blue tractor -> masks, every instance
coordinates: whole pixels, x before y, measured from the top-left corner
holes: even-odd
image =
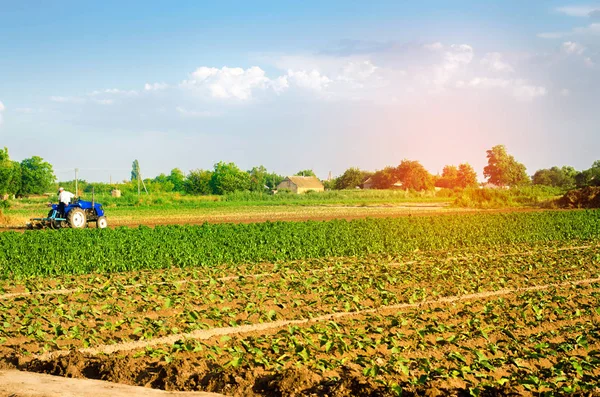
[[[106,228],[108,224],[102,205],[98,203],[77,199],[65,207],[64,213],[59,212],[59,204],[48,204],[51,208],[46,218],[30,218],[31,223],[26,226],[30,229],[49,227],[53,229],[57,229],[67,227],[78,229],[87,227],[89,222],[95,222],[98,228]]]

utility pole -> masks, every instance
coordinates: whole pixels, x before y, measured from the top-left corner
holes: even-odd
[[[77,168],[74,169],[75,173],[75,196],[78,196],[78,173],[79,169]]]

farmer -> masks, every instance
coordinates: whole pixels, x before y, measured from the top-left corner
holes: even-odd
[[[74,197],[74,194],[68,191],[67,191],[62,187],[60,187],[58,193],[58,212],[64,217],[65,212],[65,208],[71,201]]]

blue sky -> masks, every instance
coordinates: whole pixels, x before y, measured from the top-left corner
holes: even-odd
[[[320,177],[338,175],[351,165],[373,170],[397,164],[404,158],[419,160],[434,174],[446,164],[470,163],[481,173],[485,160],[485,150],[501,142],[533,173],[538,168],[569,164],[583,170],[600,157],[600,114],[600,2],[530,1],[377,1],[229,2],[225,3],[134,1],[125,2],[27,1],[0,1],[0,146],[6,146],[16,161],[36,154],[53,163],[59,180],[71,179],[71,168],[81,168],[80,177],[90,180],[126,179],[133,160],[138,158],[145,176],[151,177],[176,167],[183,169],[211,168],[216,161],[233,161],[245,169],[262,164],[281,175],[312,167]]]

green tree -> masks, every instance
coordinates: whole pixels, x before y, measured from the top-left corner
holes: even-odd
[[[245,191],[250,189],[250,176],[248,173],[241,170],[233,163],[218,162],[220,163],[215,164],[211,180],[211,185],[212,189],[215,194],[225,194],[237,191]]]
[[[23,160],[20,165],[21,171],[21,186],[19,194],[23,195],[38,194],[43,194],[50,188],[56,179],[54,174],[52,165],[44,161],[40,156],[35,156]]]
[[[21,174],[20,163],[10,160],[8,149],[5,147],[4,149],[0,149],[0,195],[14,195],[19,191],[21,183]]]
[[[446,165],[443,170],[440,178],[436,181],[435,186],[443,188],[452,189],[456,187],[458,179],[458,167],[451,165]]]
[[[458,170],[456,187],[462,188],[477,187],[478,185],[477,174],[471,165],[467,163],[462,163],[464,164],[459,164]]]
[[[267,182],[267,177],[268,173],[265,167],[261,165],[257,167],[253,167],[248,173],[250,177],[249,189],[250,191],[263,192],[268,189]]]
[[[526,172],[526,168],[524,164],[517,162],[513,156],[508,154],[504,145],[497,145],[485,153],[487,153],[488,165],[484,167],[484,176],[488,178],[488,182],[500,186],[507,186],[512,187],[522,185],[529,182],[529,177]]]
[[[600,186],[600,160],[596,160],[593,164],[591,168],[578,173],[575,178],[577,187],[581,188],[589,186]]]
[[[294,175],[297,176],[315,176],[316,178],[315,172],[314,174],[313,170],[301,170]]]
[[[198,195],[208,195],[213,193],[211,185],[212,173],[210,170],[191,170],[188,174],[184,182],[183,188],[186,193]]]
[[[342,175],[336,179],[335,185],[335,189],[353,189],[361,186],[365,179],[365,173],[357,168],[348,168]]]
[[[538,185],[558,187],[566,189],[569,189],[575,186],[576,182],[575,178],[578,172],[574,170],[574,168],[565,166],[561,168],[555,166],[549,169],[543,169],[537,170],[533,176],[532,181],[533,185]]]
[[[174,185],[164,173],[161,174],[154,178],[150,183],[146,183],[146,186],[152,191],[172,192],[174,188]]]
[[[129,179],[132,181],[137,181],[140,175],[140,169],[138,160],[136,158],[132,164],[131,178]]]
[[[382,170],[376,171],[371,177],[371,181],[374,188],[379,189],[390,189],[398,181],[396,175],[396,168],[388,166]]]
[[[178,191],[180,192],[184,190],[184,185],[185,177],[183,171],[182,172],[179,168],[176,168],[172,169],[169,176],[167,176],[167,180],[173,184],[173,189],[174,191]]]
[[[285,179],[285,177],[276,173],[272,172],[273,173],[268,173],[265,177],[265,183],[267,187],[271,190],[275,190],[280,183]]]
[[[398,181],[402,182],[403,189],[411,189],[419,191],[432,189],[434,186],[434,177],[417,161],[413,161],[404,159],[395,170],[395,174]]]

